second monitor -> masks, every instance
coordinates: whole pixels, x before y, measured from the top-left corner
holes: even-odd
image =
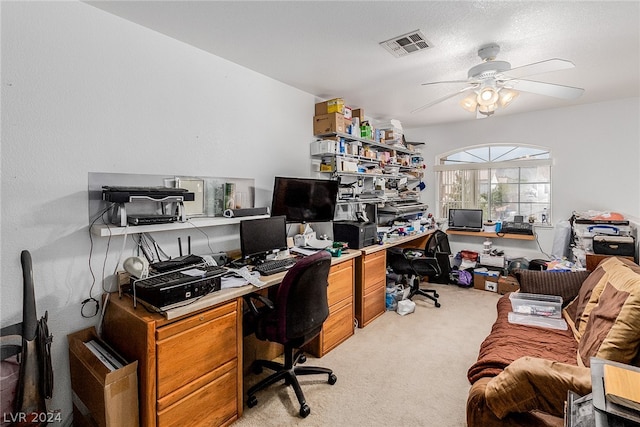
[[[286,216],[274,216],[274,217],[245,220],[240,221],[240,236],[242,256],[243,260],[254,263],[266,260],[267,256],[281,250],[287,249]]]

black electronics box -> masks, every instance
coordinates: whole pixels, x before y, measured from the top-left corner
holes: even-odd
[[[619,236],[597,235],[593,237],[593,251],[597,254],[627,256],[635,256],[635,239],[631,236]]]
[[[364,247],[373,245],[377,243],[377,224],[370,222],[344,221],[333,222],[333,227],[334,241],[346,242],[351,249],[359,249]]]

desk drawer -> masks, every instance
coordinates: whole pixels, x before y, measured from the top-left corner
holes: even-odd
[[[236,387],[238,382],[236,365],[231,363],[231,369],[184,398],[179,400],[165,409],[160,409],[157,414],[157,427],[210,426],[218,426],[230,424],[237,419],[237,391]]]
[[[157,332],[158,339],[156,343],[157,359],[157,398],[159,399],[190,383],[226,363],[237,358],[237,310],[229,310],[228,306],[236,308],[236,303],[231,303],[219,308],[200,313],[182,321],[160,328]]]
[[[351,300],[353,296],[353,276],[354,272],[353,265],[353,260],[331,266],[328,279],[328,302],[330,306],[345,299]]]
[[[353,305],[350,301],[344,301],[331,308],[331,312],[329,317],[325,322],[323,326],[322,337],[323,341],[322,345],[323,349],[323,353],[326,353],[354,334],[354,328]]]
[[[382,250],[364,257],[362,277],[364,293],[370,292],[373,287],[377,286],[381,281],[385,282],[386,272],[386,252]]]
[[[360,327],[364,327],[374,319],[384,313],[386,308],[385,305],[385,282],[379,282],[376,289],[375,286],[373,290],[363,296],[363,304],[361,324]]]

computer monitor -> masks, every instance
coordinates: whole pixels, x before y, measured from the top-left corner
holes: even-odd
[[[335,180],[329,180],[306,178],[275,177],[271,211],[271,215],[285,215],[288,223],[328,222],[333,220],[336,208],[339,183]]]
[[[240,232],[241,250],[243,259],[252,262],[264,260],[271,253],[287,248],[286,220],[285,216],[272,216],[274,217],[245,220],[240,221]]]
[[[463,228],[476,229],[481,229],[483,225],[483,211],[480,209],[449,209],[449,219],[448,223],[449,227]]]

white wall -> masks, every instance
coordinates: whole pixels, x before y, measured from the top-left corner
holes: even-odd
[[[640,101],[637,97],[603,103],[563,108],[518,115],[494,116],[487,119],[405,130],[408,140],[427,142],[422,148],[427,168],[425,180],[428,184],[423,199],[435,210],[436,206],[433,165],[438,155],[462,147],[497,142],[531,144],[549,147],[552,151],[553,160],[552,175],[552,222],[570,219],[573,211],[599,210],[620,212],[633,217],[640,217],[640,171],[638,160],[640,156]],[[519,242],[494,239],[494,247],[505,249],[515,256],[543,257],[536,243],[523,244]],[[482,248],[481,238],[451,238],[453,250]],[[553,229],[537,228],[543,252],[550,253],[553,240]]]
[[[53,353],[56,388],[48,409],[60,409],[64,419],[72,414],[66,334],[97,323],[97,318],[83,319],[80,314],[81,302],[88,297],[92,279],[88,269],[89,249],[87,184],[89,172],[100,172],[243,177],[256,179],[256,206],[269,205],[274,175],[308,176],[310,172],[308,144],[311,139],[315,97],[182,43],[79,2],[2,2],[2,104],[1,315],[3,327],[22,320],[22,274],[19,258],[23,248],[32,252],[38,315],[49,312],[49,329],[54,336]],[[239,248],[236,225],[217,230],[207,228],[216,250]],[[92,266],[100,279],[107,238],[94,239]],[[176,235],[158,233],[156,237],[170,255],[177,255]],[[120,238],[113,240],[107,261],[107,276],[113,271],[122,242]],[[195,230],[186,233],[192,235],[194,251],[206,251],[206,238]],[[92,294],[98,298],[102,289],[98,279]],[[134,253],[131,240],[124,256]]]

